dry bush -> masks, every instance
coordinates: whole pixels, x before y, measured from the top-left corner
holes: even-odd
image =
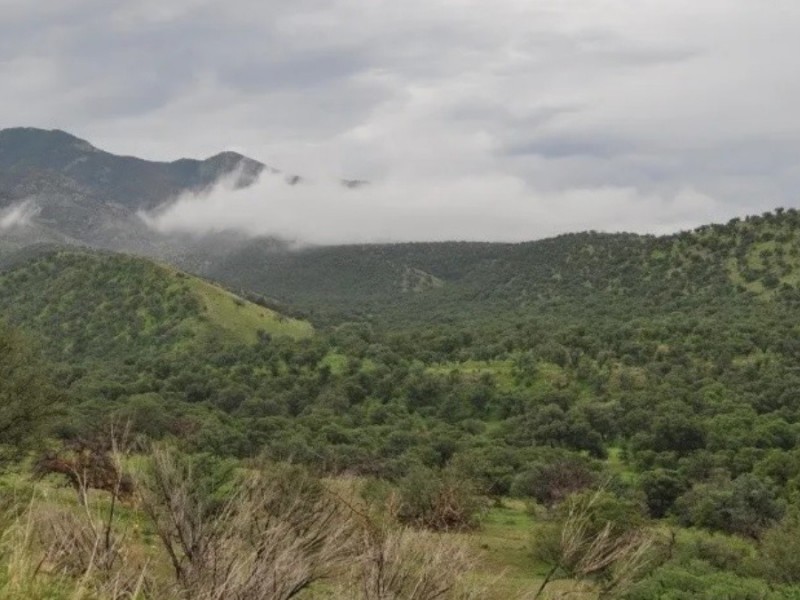
[[[171,561],[177,592],[193,600],[287,600],[295,597],[315,582],[341,573],[354,557],[355,523],[351,511],[325,489],[321,483],[295,468],[285,467],[270,472],[262,470],[244,475],[219,506],[197,492],[197,477],[172,450],[157,447],[153,452],[151,477],[143,488],[143,505]]]
[[[43,549],[40,565],[51,574],[64,575],[77,583],[95,596],[110,600],[135,598],[139,597],[145,586],[147,560],[138,552],[124,527],[109,517],[109,507],[97,508],[88,503],[81,512],[68,508],[45,508],[38,511],[36,527],[39,547]]]
[[[35,589],[44,590],[42,597],[50,597],[49,588],[54,586],[74,600],[86,597],[114,600],[131,599],[141,596],[145,583],[146,561],[130,538],[129,528],[120,519],[120,497],[125,496],[131,480],[122,470],[122,449],[126,438],[125,431],[118,437],[112,429],[107,448],[100,452],[84,454],[93,458],[101,457],[104,487],[110,496],[90,495],[89,489],[96,487],[97,480],[93,462],[74,463],[67,474],[78,494],[79,505],[48,503],[32,495],[25,510],[19,510],[24,504],[17,502],[9,510],[17,517],[5,533],[3,549],[9,572],[3,597],[36,597]]]
[[[352,574],[354,582],[349,598],[364,600],[467,600],[482,597],[479,590],[467,583],[465,579],[474,566],[474,558],[464,545],[455,538],[433,533],[417,531],[406,528],[378,528],[366,527],[362,532],[363,552],[359,557]]]
[[[35,498],[5,531],[2,540],[2,558],[8,573],[0,593],[2,598],[68,598],[75,600],[86,598],[100,598],[111,600],[131,600],[142,597],[145,581],[146,559],[132,550],[134,546],[115,518],[109,519],[109,509],[96,503],[88,503],[81,507],[53,506]]]

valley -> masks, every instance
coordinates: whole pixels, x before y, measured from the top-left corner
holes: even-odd
[[[800,594],[798,493],[800,489],[800,336],[800,212],[781,209],[665,236],[586,232],[523,243],[450,242],[298,247],[280,239],[229,236],[172,238],[148,229],[135,212],[208,185],[237,169],[244,187],[268,168],[238,155],[158,164],[108,155],[65,133],[0,132],[0,208],[33,198],[39,211],[0,232],[0,438],[6,465],[0,484],[5,516],[0,589],[7,598],[416,598],[627,598],[790,599]],[[138,503],[125,503],[112,491],[85,491],[86,510],[58,474],[34,478],[32,465],[48,452],[69,457],[94,456],[114,478],[124,472],[137,480]]]

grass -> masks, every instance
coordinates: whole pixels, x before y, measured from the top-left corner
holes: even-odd
[[[477,556],[476,566],[468,578],[484,590],[480,597],[485,600],[529,600],[540,586],[549,567],[534,558],[531,548],[536,520],[523,501],[506,499],[490,509],[480,529],[471,533],[447,534],[467,545]],[[97,598],[89,590],[78,592],[78,582],[45,569],[37,577],[29,571],[36,561],[36,545],[27,540],[7,539],[3,564],[0,570],[0,592],[15,600],[23,598],[57,600]],[[137,505],[120,504],[118,508],[117,523],[130,545],[129,555],[136,565],[146,566],[148,573],[165,580],[169,578],[168,568],[150,527]],[[49,511],[68,510],[83,514],[72,489],[64,486],[60,477],[49,477],[35,484],[23,473],[6,473],[0,477],[0,483],[6,488],[20,489],[24,496],[30,494],[34,485],[37,491],[35,495],[38,515]],[[566,593],[579,600],[594,597],[576,592],[573,582],[555,580],[548,587],[547,599]],[[105,493],[91,491],[90,504],[99,519],[107,510],[109,499]],[[333,592],[332,582],[321,582],[315,585],[309,598],[328,598]],[[8,554],[13,545],[17,551]]]
[[[344,374],[346,370],[348,362],[348,358],[345,354],[334,352],[329,352],[320,362],[320,367],[327,366],[333,375],[339,376]]]
[[[523,592],[535,590],[541,580],[541,575],[545,567],[534,560],[531,550],[531,541],[534,519],[526,510],[524,503],[507,500],[500,505],[492,508],[486,518],[481,529],[476,532],[467,535],[468,541],[480,555],[480,567],[477,572],[478,579],[493,583],[492,587],[494,598],[513,598]]]
[[[191,290],[201,301],[209,321],[227,333],[233,340],[252,344],[257,340],[259,331],[278,336],[288,336],[298,340],[313,335],[313,329],[309,322],[286,317],[272,310],[244,300],[221,287],[194,277],[187,277]]]
[[[636,482],[637,476],[635,472],[624,460],[622,456],[622,448],[617,446],[613,446],[608,449],[608,455],[606,459],[606,464],[611,472],[612,472],[619,476],[622,481],[629,484],[632,484]]]
[[[485,600],[526,600],[532,598],[544,579],[549,567],[534,558],[532,550],[536,520],[523,501],[504,499],[500,505],[492,507],[478,531],[462,535],[470,546],[478,553],[479,565],[475,572],[476,582],[486,587],[487,593]],[[546,598],[559,597],[569,597],[578,600],[593,598],[593,594],[576,590],[574,582],[553,580],[548,586]]]

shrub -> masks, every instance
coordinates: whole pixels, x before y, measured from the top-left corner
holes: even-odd
[[[795,510],[780,522],[774,525],[765,532],[763,536],[761,550],[763,558],[764,575],[774,582],[783,583],[800,583],[800,514]]]
[[[476,527],[486,507],[486,501],[477,494],[473,484],[446,471],[439,472],[418,466],[399,482],[396,516],[401,523],[438,531],[468,530]]]
[[[551,580],[559,575],[578,581],[593,579],[598,585],[600,597],[616,597],[653,567],[658,556],[655,537],[643,527],[643,520],[639,507],[628,501],[622,500],[604,490],[573,495],[558,508],[558,520],[539,527],[535,532],[533,548],[534,556],[551,567],[534,597],[539,599]]]
[[[572,494],[586,489],[596,484],[597,476],[590,468],[586,460],[576,457],[565,457],[543,464],[539,464],[515,477],[510,492],[515,496],[534,499],[539,503],[549,507],[556,505]]]

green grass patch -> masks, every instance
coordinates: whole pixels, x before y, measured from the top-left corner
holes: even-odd
[[[505,500],[501,506],[493,507],[489,512],[480,530],[468,535],[468,541],[480,555],[480,565],[475,575],[479,581],[491,583],[492,599],[513,598],[523,592],[533,592],[538,586],[546,567],[534,560],[531,550],[531,538],[534,520],[527,511],[524,503],[519,501]]]
[[[226,332],[237,341],[248,342],[256,342],[259,330],[272,335],[283,335],[298,339],[309,337],[313,334],[313,328],[308,322],[286,317],[272,310],[244,300],[221,287],[190,276],[188,282],[191,290],[201,301],[210,322]]]

